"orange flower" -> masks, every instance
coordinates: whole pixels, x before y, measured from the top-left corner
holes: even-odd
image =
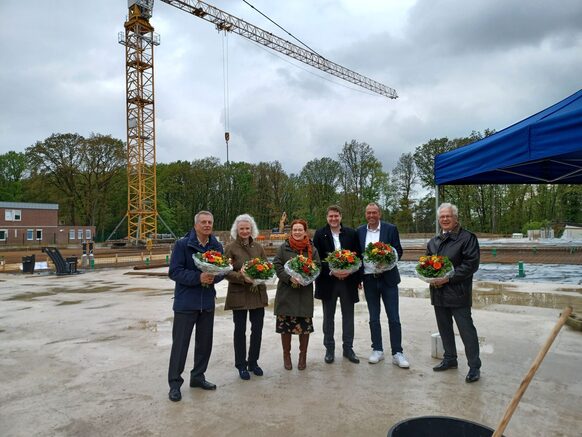
[[[437,261],[433,263],[433,267],[437,270],[440,270],[442,266],[442,264],[438,261]]]

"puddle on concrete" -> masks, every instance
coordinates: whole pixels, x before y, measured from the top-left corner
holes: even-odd
[[[77,300],[75,301],[61,301],[61,302],[57,304],[57,306],[74,305],[79,304],[83,302],[82,300]]]
[[[109,304],[107,304],[99,306],[90,307],[84,308],[87,309],[101,309],[111,307],[115,305],[116,304],[111,303]]]
[[[70,342],[74,341],[79,339],[79,337],[74,337],[72,338],[68,338],[56,340],[45,343],[45,345],[49,345],[61,343]]]
[[[146,295],[152,297],[168,295],[173,295],[173,290],[155,290],[152,292],[150,292]]]
[[[85,339],[74,343],[78,344],[91,343],[95,343],[113,341],[121,338],[122,337],[115,335],[111,335],[113,336],[98,337],[94,339]]]
[[[29,292],[15,295],[3,300],[10,301],[31,301],[34,299],[41,297],[51,296],[55,294],[54,292],[50,291],[45,291],[41,292]]]
[[[126,329],[131,330],[139,329],[140,330],[149,330],[153,332],[157,332],[158,328],[158,321],[140,320],[134,324],[127,327]]]
[[[147,292],[154,291],[152,292],[158,291],[157,289],[147,288],[136,287],[134,288],[129,288],[122,290],[125,292]]]
[[[35,299],[43,297],[52,296],[63,293],[76,293],[83,294],[100,293],[114,290],[114,288],[107,286],[99,286],[101,287],[83,288],[51,288],[47,290],[43,291],[33,292],[27,292],[15,295],[4,300],[9,301],[31,301]]]

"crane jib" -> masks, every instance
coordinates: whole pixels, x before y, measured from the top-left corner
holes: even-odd
[[[218,29],[235,33],[255,42],[334,76],[381,95],[395,100],[398,96],[396,90],[333,62],[311,51],[307,50],[256,26],[223,11],[202,1],[182,0],[161,0],[161,1],[205,20],[214,24]]]

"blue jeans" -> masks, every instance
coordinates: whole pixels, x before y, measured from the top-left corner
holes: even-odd
[[[376,278],[372,275],[364,275],[364,290],[369,313],[369,322],[371,334],[372,346],[373,350],[383,351],[383,347],[380,317],[381,308],[380,305],[380,300],[382,300],[388,320],[392,355],[403,351],[401,344],[402,339],[401,326],[399,315],[399,298],[397,285],[389,286],[382,282],[380,278]]]

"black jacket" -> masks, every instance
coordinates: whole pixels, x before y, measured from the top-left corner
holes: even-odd
[[[472,288],[473,274],[478,270],[480,261],[480,250],[477,238],[474,234],[460,227],[447,234],[440,234],[434,237],[428,242],[427,249],[427,255],[436,255],[447,256],[451,261],[455,270],[453,275],[449,278],[449,282],[438,288],[430,286],[431,302],[434,306],[452,307],[468,307],[472,306]]]
[[[322,262],[321,272],[315,282],[316,285],[315,294],[316,299],[326,300],[330,298],[335,283],[340,280],[333,276],[331,276],[328,263],[323,261],[327,256],[335,250],[332,233],[328,224],[316,231],[313,240],[314,247],[316,247]],[[355,252],[361,259],[361,251],[359,242],[356,231],[354,229],[341,225],[340,234],[339,236],[341,248]],[[362,268],[359,271],[352,274],[344,280],[347,284],[354,303],[359,302],[358,285],[361,281],[361,274]]]

